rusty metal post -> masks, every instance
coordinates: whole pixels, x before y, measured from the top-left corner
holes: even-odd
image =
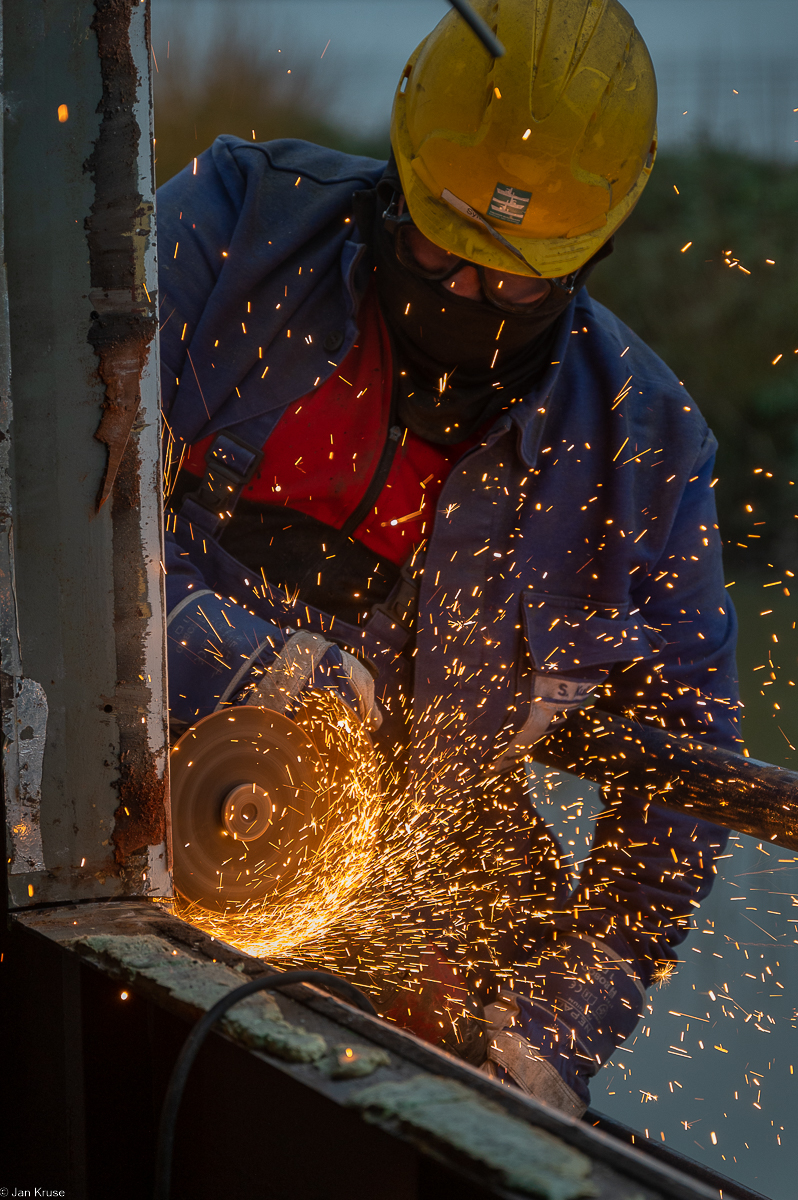
[[[3,292],[0,307],[0,624],[2,647],[3,787],[6,810],[9,905],[13,908],[77,899],[169,895],[167,763],[155,242],[148,0],[2,0],[3,104]]]

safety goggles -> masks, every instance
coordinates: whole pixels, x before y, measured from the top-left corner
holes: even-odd
[[[488,267],[454,255],[433,243],[418,230],[409,212],[399,213],[400,194],[395,193],[382,216],[386,229],[393,233],[396,255],[401,264],[421,278],[444,284],[465,268],[476,269],[485,299],[500,310],[516,313],[530,312],[554,294],[567,297],[572,296],[578,272],[552,279],[524,276]]]

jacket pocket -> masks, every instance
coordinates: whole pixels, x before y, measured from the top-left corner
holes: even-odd
[[[658,630],[644,623],[639,613],[624,616],[621,609],[595,605],[578,598],[552,595],[528,589],[523,598],[525,630],[532,663],[536,671],[579,672],[587,668],[610,667],[616,663],[653,657],[665,644],[666,640]]]

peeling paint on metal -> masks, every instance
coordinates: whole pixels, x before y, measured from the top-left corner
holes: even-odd
[[[0,494],[0,668],[7,679],[17,677],[22,674],[18,617],[14,573],[14,551],[13,522],[10,503]],[[11,439],[0,430],[0,489],[4,492],[10,489],[10,474],[8,468],[8,458]]]
[[[41,823],[41,786],[48,713],[47,697],[43,687],[32,679],[16,678],[12,681],[10,702],[3,705],[3,725],[4,745],[3,768],[6,796],[7,821],[10,837],[11,860],[8,867],[10,875],[44,869]]]
[[[94,177],[96,196],[87,225],[91,270],[93,317],[89,339],[99,359],[99,372],[105,387],[104,411],[95,436],[108,447],[108,463],[97,501],[99,509],[111,494],[141,401],[141,376],[157,326],[155,296],[146,288],[145,253],[151,239],[154,204],[139,191],[139,145],[142,133],[136,111],[140,80],[132,52],[130,36],[131,0],[95,0],[95,15],[91,25],[98,38],[102,77],[101,123],[99,136],[86,167]]]
[[[7,277],[5,265],[4,226],[0,223],[0,362],[0,656],[3,745],[3,787],[7,828],[6,845],[9,875],[42,868],[43,858],[39,807],[41,790],[41,761],[39,762],[38,787],[32,787],[34,781],[28,761],[23,793],[21,792],[18,729],[17,695],[22,681],[14,571],[11,448],[11,430],[12,416],[10,386],[11,367]],[[2,201],[2,179],[0,179],[0,205]]]
[[[94,0],[93,30],[97,37],[102,78],[101,123],[98,137],[86,167],[94,179],[95,201],[86,224],[90,257],[92,318],[89,340],[98,358],[98,372],[105,386],[103,411],[95,437],[108,447],[108,460],[96,503],[99,509],[111,497],[114,547],[114,621],[117,656],[117,682],[114,709],[119,730],[119,803],[114,814],[114,858],[132,890],[157,895],[171,895],[163,657],[163,637],[152,634],[162,617],[157,480],[148,479],[151,462],[158,462],[156,313],[154,216],[149,91],[149,4],[132,6],[129,0]]]
[[[114,332],[102,340],[95,334],[93,341],[100,360],[99,372],[106,388],[106,404],[96,437],[108,446],[109,455],[107,468],[97,506],[102,506],[110,495],[141,400],[140,379],[148,351],[147,336],[123,334],[119,341],[114,340]],[[112,324],[107,320],[98,324]]]
[[[172,881],[172,873],[169,866],[170,860],[168,838],[157,844],[148,846],[148,861],[145,873],[148,894],[154,897],[171,896],[173,888]]]
[[[148,849],[167,840],[167,779],[165,769],[165,753],[154,753],[147,734],[147,716],[161,723],[161,745],[165,747],[164,712],[155,713],[153,690],[148,679],[146,629],[152,618],[147,600],[151,584],[142,562],[140,535],[141,467],[137,439],[131,437],[124,452],[113,493],[115,608],[114,614],[118,677],[115,708],[120,738],[119,777],[118,781],[119,803],[115,811],[113,837],[116,864],[146,873],[152,865]],[[139,855],[136,862],[130,862],[132,855]]]
[[[0,276],[0,683],[6,728],[13,719],[15,680],[30,676],[46,687],[49,710],[41,787],[40,826],[44,855],[18,851],[10,830],[5,845],[18,873],[9,875],[10,904],[16,909],[70,899],[170,895],[162,567],[158,440],[159,420],[155,227],[150,92],[149,0],[89,0],[83,5],[51,0],[46,21],[29,20],[23,0],[16,0],[4,23],[5,85],[13,101],[0,124],[0,150],[6,161],[0,184],[5,221],[34,231],[29,239],[6,241]],[[53,90],[72,97],[68,123],[54,126],[51,107],[41,100]],[[28,837],[35,824],[14,819]],[[12,796],[15,785],[6,772],[5,789]],[[39,869],[23,870],[25,856]],[[97,496],[109,499],[97,513]],[[6,270],[12,303],[5,298]]]
[[[120,865],[124,865],[132,853],[165,841],[166,823],[164,800],[165,783],[163,777],[159,777],[155,764],[142,747],[132,747],[121,754],[121,777],[119,783],[120,802],[114,814],[115,823],[112,838],[115,848],[115,860]]]
[[[592,1168],[590,1159],[558,1138],[509,1115],[497,1105],[476,1095],[463,1084],[437,1076],[417,1075],[407,1080],[378,1083],[356,1093],[349,1102],[360,1110],[367,1119],[391,1129],[397,1128],[425,1147],[454,1149],[472,1163],[476,1170],[510,1189],[546,1200],[572,1200],[596,1194],[596,1189],[588,1178]]]
[[[222,997],[242,983],[241,975],[230,967],[191,956],[158,936],[91,935],[68,942],[78,953],[134,985],[138,984],[154,998],[161,1001],[167,996],[178,1002],[188,1016],[195,1017],[213,1006]],[[266,993],[257,993],[239,1002],[219,1023],[225,1032],[245,1045],[286,1061],[308,1063],[321,1059],[328,1053],[327,1043],[322,1036],[285,1021],[274,999]]]

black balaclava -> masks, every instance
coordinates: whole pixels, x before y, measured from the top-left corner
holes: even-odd
[[[376,268],[376,285],[380,307],[391,334],[398,367],[397,419],[424,440],[440,444],[456,444],[474,435],[486,422],[528,392],[549,365],[559,319],[570,303],[571,296],[558,290],[528,313],[504,312],[485,300],[466,299],[449,291],[443,284],[421,278],[403,265],[396,256],[393,235],[384,226],[383,213],[394,191],[402,191],[393,156],[376,189],[355,194],[355,212],[358,228],[369,245]],[[581,287],[597,261],[611,252],[611,239],[578,273],[575,290]]]

